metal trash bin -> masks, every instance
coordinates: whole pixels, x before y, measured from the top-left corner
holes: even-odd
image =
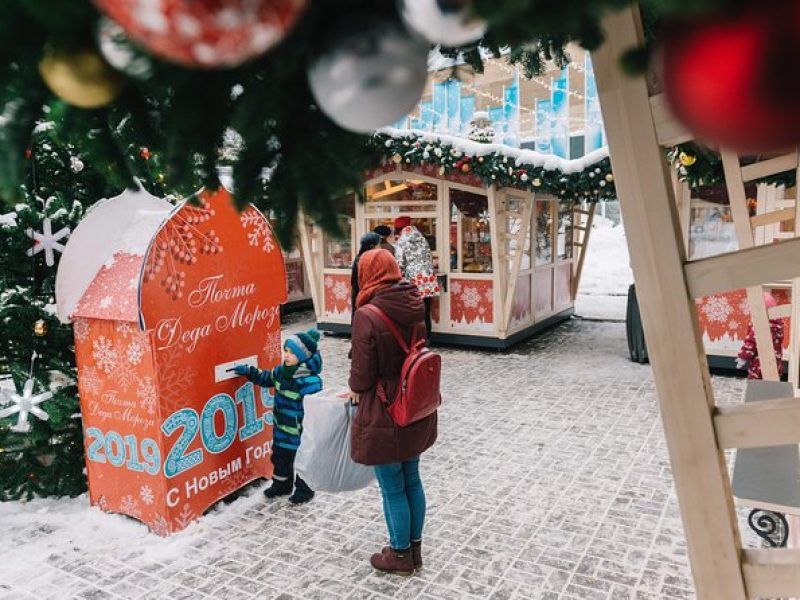
[[[648,362],[648,355],[635,288],[635,284],[631,284],[629,288],[628,294],[626,314],[626,330],[630,360],[643,364]]]

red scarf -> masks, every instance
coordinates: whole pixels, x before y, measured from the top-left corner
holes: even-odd
[[[394,284],[401,280],[402,276],[397,262],[389,251],[382,249],[374,249],[364,253],[359,260],[358,267],[359,291],[356,302],[357,309],[368,303],[378,291]]]

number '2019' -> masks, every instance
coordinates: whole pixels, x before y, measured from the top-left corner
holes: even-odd
[[[162,432],[168,436],[182,428],[182,432],[168,454],[164,464],[164,473],[167,478],[173,477],[203,462],[203,449],[199,448],[187,453],[187,449],[192,443],[200,430],[203,447],[212,454],[220,453],[228,449],[236,437],[237,429],[240,441],[244,441],[262,432],[266,423],[271,424],[273,416],[270,411],[262,418],[257,418],[253,383],[248,383],[237,389],[235,402],[230,395],[223,393],[217,394],[208,400],[199,416],[193,408],[184,408],[177,411],[165,420],[161,427]],[[217,434],[214,425],[216,413],[222,411],[224,428],[221,434]],[[237,404],[241,404],[243,409],[244,425],[239,429]],[[262,390],[262,402],[267,406],[271,405],[272,399],[266,392]]]

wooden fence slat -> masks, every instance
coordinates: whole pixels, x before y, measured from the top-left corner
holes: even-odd
[[[800,398],[784,398],[728,407],[718,407],[714,419],[718,443],[721,448],[751,448],[800,443]]]
[[[765,246],[761,246],[690,262],[684,266],[689,294],[692,299],[729,291],[800,277],[800,237]]]
[[[800,592],[800,549],[795,548],[791,549],[783,548],[779,549],[748,549],[743,551],[743,571],[749,598],[776,598],[797,597]]]

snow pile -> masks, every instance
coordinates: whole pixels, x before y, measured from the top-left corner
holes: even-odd
[[[96,555],[119,555],[123,549],[131,558],[137,556],[156,561],[185,556],[195,542],[209,536],[209,532],[219,528],[232,519],[240,518],[245,511],[263,502],[262,486],[252,486],[230,505],[220,505],[182,531],[165,538],[153,534],[141,523],[125,516],[105,513],[96,507],[91,507],[86,494],[75,498],[54,498],[36,499],[29,502],[0,502],[0,538],[13,542],[0,549],[0,564],[12,572],[22,572],[32,564],[45,562],[49,556],[54,555],[67,559],[81,549],[91,548]]]
[[[576,301],[576,314],[588,318],[611,320],[625,320],[628,288],[633,281],[626,239],[622,225],[615,226],[611,220],[596,215],[594,219],[581,278],[578,297]]]

